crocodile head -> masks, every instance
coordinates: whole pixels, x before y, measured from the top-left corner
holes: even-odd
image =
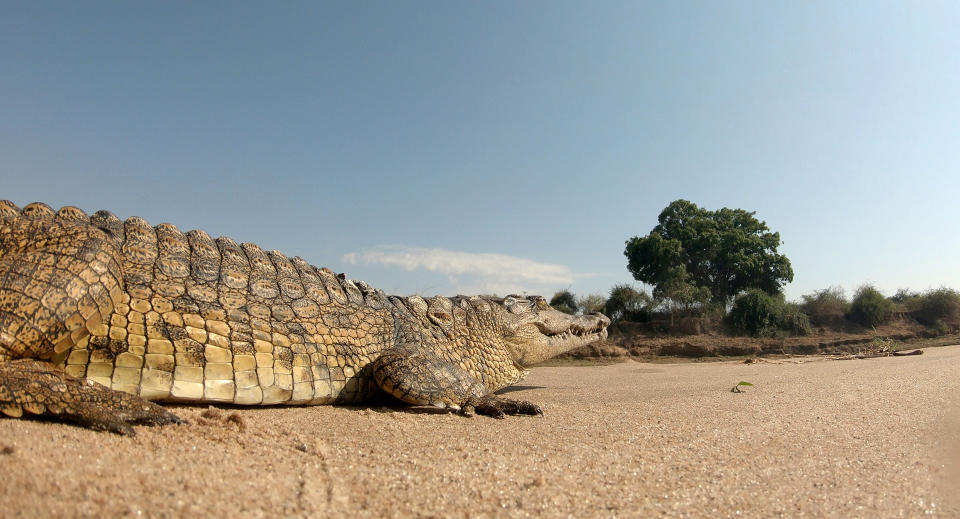
[[[499,307],[504,328],[504,340],[516,364],[522,367],[533,365],[577,347],[589,344],[607,337],[607,327],[610,323],[610,319],[599,313],[575,316],[566,314],[552,308],[542,296],[519,296],[513,295],[502,299],[490,301]]]

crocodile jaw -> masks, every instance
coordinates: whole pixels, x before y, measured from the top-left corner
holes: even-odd
[[[607,326],[611,323],[608,318],[600,314],[581,316],[569,316],[556,312],[562,316],[550,315],[549,321],[537,320],[520,325],[514,334],[505,338],[513,353],[515,362],[520,366],[530,366],[556,356],[572,349],[607,338]],[[558,326],[559,319],[563,320],[565,326]]]
[[[585,333],[575,333],[569,330],[557,335],[547,336],[547,341],[548,345],[551,349],[563,352],[607,338],[607,328],[600,329],[602,330]]]

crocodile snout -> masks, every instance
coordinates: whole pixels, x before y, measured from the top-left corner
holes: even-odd
[[[593,313],[581,316],[571,325],[571,330],[578,334],[585,333],[592,333],[601,331],[608,327],[611,322],[609,318],[598,312]]]

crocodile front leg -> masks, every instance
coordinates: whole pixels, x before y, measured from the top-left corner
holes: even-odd
[[[513,400],[490,394],[485,386],[466,370],[454,363],[444,359],[428,348],[415,343],[406,343],[384,351],[374,363],[373,370],[374,377],[380,388],[402,401],[412,404],[458,409],[469,415],[474,412],[502,419],[506,414],[521,415],[542,415],[541,408],[529,402]]]
[[[160,424],[180,422],[175,415],[136,396],[118,392],[92,382],[68,376],[52,360],[63,355],[79,340],[89,336],[91,329],[108,319],[122,295],[122,275],[116,247],[107,235],[89,224],[46,218],[17,218],[0,219],[0,411],[9,416],[19,417],[24,413],[49,415],[95,428],[133,435],[131,424]]]

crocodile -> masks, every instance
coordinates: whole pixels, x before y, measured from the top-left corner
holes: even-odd
[[[178,423],[182,420],[156,402],[204,402],[242,405],[317,404],[358,404],[386,399],[496,417],[543,414],[537,404],[503,397],[494,393],[524,378],[530,366],[568,350],[606,337],[609,319],[601,314],[573,316],[556,311],[540,296],[468,296],[445,297],[395,296],[297,258],[196,230],[184,233],[171,223],[152,226],[139,216],[122,220],[106,210],[90,215],[73,205],[56,210],[38,201],[20,208],[10,201],[0,201],[0,410],[5,416],[44,415],[95,429],[133,435],[133,426]]]

